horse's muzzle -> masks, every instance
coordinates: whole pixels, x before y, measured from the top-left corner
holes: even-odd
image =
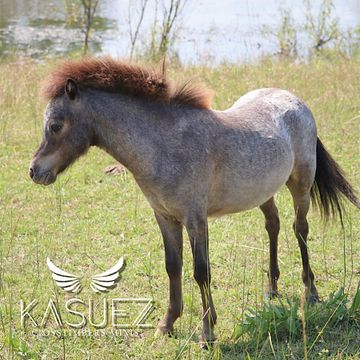
[[[29,169],[29,175],[30,177],[35,183],[45,185],[49,185],[55,182],[57,176],[53,174],[51,170],[45,171],[41,171],[39,167],[35,165],[32,164]]]

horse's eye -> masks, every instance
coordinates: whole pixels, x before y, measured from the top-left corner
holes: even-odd
[[[62,127],[62,125],[58,124],[53,124],[50,126],[50,130],[54,133],[55,133],[59,132]]]

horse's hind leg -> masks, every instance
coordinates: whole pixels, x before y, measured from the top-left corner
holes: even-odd
[[[302,279],[305,285],[305,294],[307,299],[311,302],[317,302],[319,301],[317,289],[314,284],[314,275],[310,267],[307,244],[307,238],[309,229],[306,217],[310,206],[310,189],[313,182],[313,171],[310,171],[308,167],[304,167],[302,172],[294,173],[287,182],[287,185],[292,195],[293,199],[295,214],[295,220],[293,224],[293,228],[300,248],[301,254],[303,271],[302,272]]]
[[[276,206],[273,197],[265,203],[260,206],[260,208],[263,213],[265,217],[265,227],[267,231],[269,237],[270,245],[270,258],[269,271],[268,275],[269,281],[268,286],[266,291],[266,295],[268,298],[272,298],[278,295],[277,286],[277,282],[280,275],[277,252],[278,248],[278,236],[280,228],[280,224],[277,207]]]

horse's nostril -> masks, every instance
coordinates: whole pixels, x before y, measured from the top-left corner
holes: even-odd
[[[29,170],[29,175],[31,179],[33,178],[35,173],[33,168],[31,167]]]

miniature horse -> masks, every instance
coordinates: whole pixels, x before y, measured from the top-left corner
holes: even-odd
[[[280,274],[277,257],[279,219],[274,196],[285,183],[293,198],[295,214],[294,230],[301,253],[303,270],[302,275],[307,297],[312,301],[318,301],[318,294],[309,262],[307,249],[308,223],[306,219],[311,199],[318,204],[326,218],[338,211],[341,219],[342,208],[340,198],[344,196],[359,208],[360,204],[340,168],[325,149],[318,137],[315,123],[311,112],[303,101],[287,91],[273,88],[259,89],[242,96],[232,107],[222,112],[210,109],[210,94],[206,89],[187,83],[182,87],[174,86],[161,72],[107,58],[88,58],[83,60],[63,62],[49,77],[43,87],[43,94],[48,102],[45,113],[44,138],[31,163],[29,173],[34,182],[45,185],[53,183],[58,175],[93,145],[105,150],[130,171],[152,207],[164,241],[167,271],[170,283],[170,297],[168,310],[156,329],[159,334],[172,332],[174,322],[182,314],[182,271],[183,225],[188,233],[193,254],[194,276],[200,288],[203,310],[203,326],[202,339],[204,343],[213,341],[216,316],[210,289],[210,270],[208,246],[208,216],[219,216],[259,207],[265,216],[265,225],[270,241],[270,257],[268,293],[271,297],[277,294],[277,282]]]

